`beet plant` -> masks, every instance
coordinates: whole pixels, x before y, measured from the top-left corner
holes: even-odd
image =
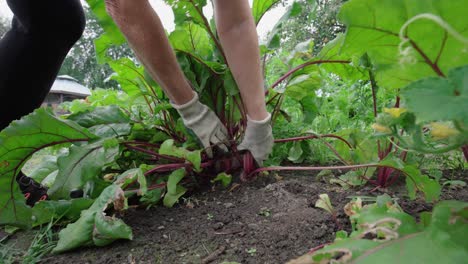
[[[113,59],[109,47],[125,44],[125,40],[105,11],[104,0],[87,0],[106,32],[96,41],[97,60],[108,64],[116,72],[111,78],[119,83],[119,91],[96,90],[86,101],[75,101],[64,106],[71,114],[58,118],[50,110],[41,109],[13,123],[0,134],[0,224],[28,228],[38,226],[58,217],[72,223],[60,232],[60,239],[54,251],[61,252],[85,245],[106,245],[117,239],[132,239],[131,229],[113,214],[127,209],[129,205],[150,206],[160,202],[171,207],[188,191],[217,182],[227,185],[235,174],[245,182],[263,171],[298,170],[348,170],[348,176],[362,177],[380,187],[387,187],[401,175],[405,175],[410,196],[415,199],[417,190],[423,192],[427,201],[438,201],[441,187],[438,182],[421,173],[415,164],[404,163],[407,152],[438,153],[460,148],[466,152],[467,130],[466,102],[467,83],[465,75],[468,57],[465,51],[467,43],[461,33],[467,26],[460,11],[467,1],[451,4],[427,0],[428,7],[409,1],[390,1],[354,0],[345,5],[339,15],[348,30],[325,46],[317,56],[310,56],[313,43],[299,45],[286,62],[287,68],[266,90],[268,94],[267,103],[274,120],[289,118],[283,104],[288,99],[300,105],[305,123],[312,121],[316,106],[313,100],[327,76],[354,81],[361,80],[371,82],[377,135],[369,137],[377,143],[378,153],[370,153],[361,139],[356,141],[350,134],[322,134],[309,130],[292,138],[277,139],[276,144],[292,144],[289,153],[296,161],[308,153],[303,141],[314,140],[323,143],[341,164],[321,167],[277,166],[257,168],[251,154],[238,152],[236,146],[242,137],[246,126],[246,116],[238,90],[227,65],[212,22],[202,12],[207,3],[203,0],[167,0],[174,10],[176,27],[169,37],[183,71],[202,101],[212,109],[228,129],[230,153],[216,152],[212,159],[198,146],[196,137],[185,128],[158,84],[151,80],[143,67],[133,58]],[[32,208],[27,206],[14,178],[34,153],[56,146],[66,149],[43,170],[34,171],[34,178],[48,185],[51,200],[40,202]],[[277,24],[270,38],[260,47],[268,73],[268,58],[274,57],[281,41],[276,34],[284,22],[300,13],[302,3],[294,2]],[[401,89],[395,105],[379,115],[375,93],[379,90]],[[255,0],[252,9],[257,24],[270,8],[280,1]],[[442,122],[445,137],[435,139],[428,134],[438,123],[427,126],[426,122]],[[410,20],[421,13],[430,13],[438,19]],[[432,109],[438,97],[445,106],[435,113]],[[428,37],[427,27],[434,29]]]
[[[464,95],[466,88],[466,50],[468,38],[462,35],[464,23],[460,23],[462,17],[447,15],[456,13],[456,5],[449,8],[440,3],[428,2],[426,8],[411,2],[405,3],[355,1],[344,6],[339,15],[340,21],[348,27],[346,33],[338,37],[321,51],[320,56],[336,54],[328,58],[347,60],[355,66],[352,72],[348,67],[346,72],[334,70],[330,71],[344,79],[356,78],[369,83],[373,107],[371,111],[375,119],[374,129],[377,133],[369,137],[352,137],[350,133],[345,134],[338,131],[337,134],[353,142],[353,149],[337,147],[339,160],[352,164],[361,163],[378,163],[385,166],[378,167],[377,172],[367,169],[359,171],[354,170],[340,177],[341,181],[352,185],[352,181],[359,182],[359,178],[374,184],[379,188],[389,187],[403,174],[415,176],[406,178],[409,186],[422,184],[432,186],[435,196],[440,191],[440,185],[427,176],[420,173],[416,164],[406,163],[408,155],[413,153],[438,154],[461,148],[467,160],[466,151],[467,134],[466,127],[466,99]],[[395,94],[394,103],[387,103],[383,108],[378,93]],[[327,66],[321,65],[319,69],[306,67],[305,71],[311,76],[319,76]],[[435,26],[435,34],[426,37],[424,29]],[[444,11],[437,12],[430,8],[434,5]],[[392,11],[391,15],[381,16],[387,9]],[[355,13],[370,14],[360,18]],[[309,88],[314,87],[313,81],[308,84]],[[407,10],[414,12],[408,15]],[[374,146],[368,142],[376,142]],[[322,83],[316,81],[315,85]]]

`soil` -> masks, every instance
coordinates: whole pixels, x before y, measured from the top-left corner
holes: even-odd
[[[381,195],[384,191],[392,196],[401,197],[399,204],[407,212],[416,216],[421,212],[432,210],[432,205],[420,200],[410,201],[403,196],[405,188],[402,184],[386,190],[372,190],[371,186],[345,191],[341,187],[318,181],[312,173],[296,172],[283,172],[278,175],[262,176],[251,182],[242,184],[233,189],[218,188],[193,195],[178,206],[173,208],[155,207],[147,210],[141,209],[130,209],[123,218],[126,223],[131,226],[134,232],[134,239],[130,241],[119,241],[103,248],[85,248],[56,256],[49,256],[43,259],[41,263],[211,263],[284,263],[306,253],[312,248],[333,241],[336,231],[340,230],[337,224],[327,212],[314,206],[319,194],[327,193],[338,212],[338,224],[345,229],[350,229],[349,221],[342,209],[345,204],[350,201],[349,197],[358,195],[373,196]],[[456,191],[444,187],[443,200],[453,199],[468,201],[468,187]],[[466,170],[450,174],[466,180]]]

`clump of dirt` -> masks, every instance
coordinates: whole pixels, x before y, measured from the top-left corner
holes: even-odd
[[[124,217],[124,221],[134,229],[134,241],[120,241],[103,248],[86,248],[56,256],[50,256],[43,259],[43,263],[196,263],[220,263],[227,262],[250,263],[282,263],[307,253],[310,249],[332,241],[338,228],[337,224],[327,212],[314,206],[319,194],[327,193],[338,212],[338,222],[346,229],[350,229],[349,221],[343,211],[343,207],[350,200],[349,196],[363,195],[372,196],[383,194],[378,190],[370,193],[371,187],[345,191],[340,187],[316,181],[313,174],[301,172],[295,173],[279,173],[283,180],[270,176],[263,176],[252,182],[243,184],[233,190],[219,189],[195,194],[185,200],[178,206],[173,208],[155,207],[148,210],[130,209]],[[401,199],[400,204],[404,210],[414,215],[433,208],[421,200],[413,201]],[[444,199],[454,199],[468,201],[468,192],[465,188],[460,191],[447,190],[444,194]],[[401,195],[404,184],[386,191],[391,195]]]

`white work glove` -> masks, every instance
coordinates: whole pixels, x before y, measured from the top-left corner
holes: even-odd
[[[228,142],[228,135],[227,130],[213,111],[203,104],[199,102],[199,98],[198,94],[194,92],[194,98],[184,105],[178,105],[171,103],[172,106],[177,110],[181,117],[185,126],[193,131],[204,146],[209,157],[213,157],[211,143],[222,149],[223,151],[228,152],[227,146],[224,142]]]
[[[252,120],[248,116],[247,128],[243,140],[238,147],[238,150],[249,150],[259,166],[263,166],[263,162],[267,159],[269,155],[272,151],[274,142],[272,131],[271,122],[271,114],[269,114],[267,118],[263,120],[259,121]]]

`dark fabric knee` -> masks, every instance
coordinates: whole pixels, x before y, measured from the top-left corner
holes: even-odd
[[[49,0],[45,1],[31,0],[7,0],[8,4],[15,15],[14,26],[28,35],[40,37],[63,42],[72,45],[81,37],[85,27],[85,15],[80,0]]]
[[[50,89],[69,50],[81,36],[85,26],[85,19],[80,0],[7,0],[10,7],[14,13],[13,26],[0,41],[0,99],[5,102],[0,105],[0,130],[4,128],[13,120],[18,119],[31,112],[40,105]],[[8,102],[13,102],[11,106]]]

